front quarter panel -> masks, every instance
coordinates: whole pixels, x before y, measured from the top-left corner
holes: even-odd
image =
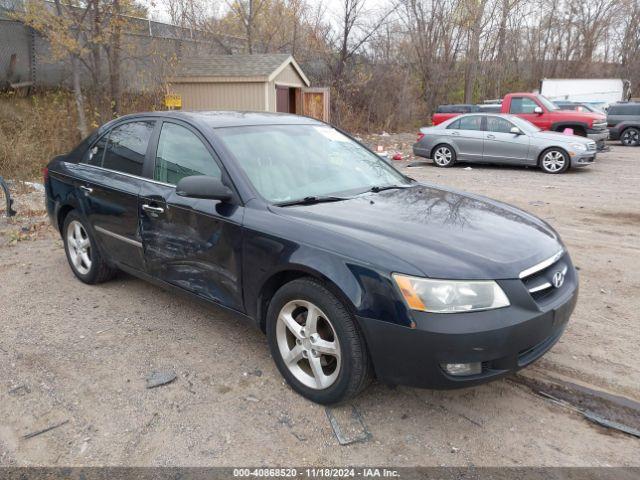
[[[245,215],[244,251],[243,260],[245,306],[247,313],[258,321],[264,312],[260,312],[259,306],[263,288],[273,277],[284,272],[294,272],[315,277],[330,283],[334,290],[348,305],[356,315],[407,326],[412,322],[402,301],[396,293],[391,280],[391,269],[360,261],[346,254],[338,254],[330,246],[332,236],[328,233],[324,247],[307,241],[314,236],[314,232],[307,226],[292,222],[267,210],[248,208]]]

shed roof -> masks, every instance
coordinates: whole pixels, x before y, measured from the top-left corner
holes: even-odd
[[[239,81],[243,78],[253,81],[260,79],[264,81],[271,81],[290,63],[308,87],[310,82],[292,56],[287,54],[239,54],[237,55],[213,55],[183,58],[178,65],[174,78],[178,80],[187,78],[222,77]]]

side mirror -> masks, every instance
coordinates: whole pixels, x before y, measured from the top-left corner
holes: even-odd
[[[542,114],[543,112],[542,108],[540,106],[536,106],[534,109],[534,113],[538,114]]]
[[[209,176],[200,175],[183,177],[176,186],[176,194],[180,196],[192,198],[207,199],[223,201],[229,201],[232,197],[232,192],[228,187],[224,185],[220,179]]]
[[[514,126],[510,128],[510,133],[517,135],[522,135],[523,133],[518,127]]]

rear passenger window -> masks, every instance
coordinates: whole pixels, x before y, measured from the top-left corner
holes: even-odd
[[[127,123],[114,128],[110,133],[102,165],[102,167],[120,172],[138,176],[142,176],[143,166],[145,156],[148,144],[152,134],[155,122],[151,121],[140,121]]]
[[[157,150],[154,173],[155,180],[174,185],[181,179],[187,176],[198,175],[206,175],[221,178],[221,170],[201,140],[193,132],[186,128],[176,124],[165,122],[162,127]]]
[[[468,117],[462,117],[460,120],[460,124],[459,129],[464,130],[482,130],[482,116],[470,116]]]
[[[104,153],[108,137],[108,134],[104,134],[94,145],[94,146],[87,151],[82,162],[87,164],[101,167],[103,161]]]
[[[447,126],[447,129],[460,129],[460,119],[456,120]]]

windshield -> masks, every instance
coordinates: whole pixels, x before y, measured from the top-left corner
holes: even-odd
[[[547,110],[552,111],[559,110],[558,106],[544,96],[542,95],[538,95],[537,97],[540,103],[542,103]]]
[[[338,196],[365,192],[374,187],[383,187],[393,185],[408,185],[411,181],[382,159],[331,127],[322,125],[263,125],[221,128],[215,131],[232,154],[262,197],[273,203],[289,202],[310,197]]]

